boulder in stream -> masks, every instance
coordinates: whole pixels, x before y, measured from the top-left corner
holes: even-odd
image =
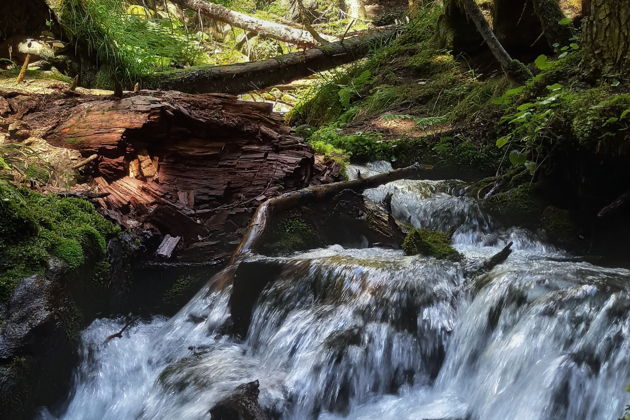
[[[217,403],[210,411],[212,420],[267,420],[268,417],[258,402],[259,388],[259,381],[257,380],[239,385],[232,394]]]

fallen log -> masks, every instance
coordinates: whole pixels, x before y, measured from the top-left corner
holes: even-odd
[[[379,45],[387,42],[396,37],[398,29],[389,29],[374,32],[323,45],[301,52],[297,52],[261,61],[213,67],[205,66],[199,66],[183,69],[166,71],[146,76],[141,82],[143,87],[154,89],[174,90],[190,93],[204,93],[213,92],[239,94],[261,89],[278,84],[283,84],[306,77],[313,74],[355,61],[367,55],[375,45]]]
[[[287,193],[270,199],[261,204],[256,211],[242,240],[232,257],[232,264],[252,253],[256,253],[260,246],[261,239],[269,226],[273,215],[280,211],[289,209],[315,201],[322,201],[332,197],[344,190],[350,190],[358,192],[400,179],[416,177],[424,172],[430,171],[431,167],[416,164],[408,167],[376,175],[371,177],[309,187]]]
[[[230,255],[238,244],[251,216],[260,203],[285,191],[303,188],[320,176],[315,172],[313,151],[302,139],[291,135],[289,127],[265,104],[241,101],[230,95],[191,95],[175,92],[142,91],[137,94],[127,93],[123,99],[85,94],[69,97],[61,92],[48,95],[0,91],[0,116],[8,126],[18,122],[28,126],[29,132],[59,147],[78,150],[83,157],[98,156],[82,170],[92,180],[91,185],[77,186],[75,196],[92,199],[105,215],[127,229],[182,238],[172,254],[173,261],[204,261]],[[77,166],[77,161],[69,160],[65,167]]]
[[[122,328],[121,330],[115,333],[110,335],[104,340],[103,344],[107,344],[108,343],[112,340],[116,338],[122,339],[122,335],[128,328],[132,326],[135,321],[135,319],[134,318],[130,318]]]
[[[182,7],[193,10],[212,19],[223,22],[235,27],[251,32],[255,33],[260,36],[271,38],[304,47],[313,47],[321,43],[321,40],[334,41],[335,37],[317,34],[321,39],[316,38],[308,30],[304,30],[289,26],[256,18],[204,0],[174,0],[174,2]]]

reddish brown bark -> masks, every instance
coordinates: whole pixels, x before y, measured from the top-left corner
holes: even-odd
[[[0,92],[4,125],[21,118],[31,132],[58,146],[77,149],[86,157],[97,153],[98,158],[83,168],[93,177],[98,190],[110,195],[96,200],[109,216],[128,228],[147,229],[182,237],[184,247],[197,246],[205,251],[196,258],[210,255],[229,254],[237,244],[255,208],[262,202],[285,191],[304,187],[310,183],[313,164],[313,152],[303,140],[290,135],[289,130],[267,104],[244,102],[228,95],[190,95],[172,92],[148,92],[119,99],[99,96],[36,95]]]

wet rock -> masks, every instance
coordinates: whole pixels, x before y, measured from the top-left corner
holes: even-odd
[[[32,418],[32,410],[39,405],[52,403],[62,397],[70,380],[72,367],[76,359],[76,348],[70,323],[72,309],[64,307],[65,303],[62,297],[62,276],[67,272],[67,265],[57,259],[52,259],[45,275],[35,275],[22,280],[13,293],[8,306],[8,316],[0,330],[0,395],[10,395],[10,398],[0,398],[0,418],[9,418],[13,419]]]
[[[259,388],[259,381],[257,380],[252,382],[246,383],[238,386],[231,395],[217,403],[210,411],[212,420],[267,420],[268,417],[258,402]]]
[[[248,331],[254,306],[264,288],[271,282],[278,278],[283,266],[267,261],[242,262],[234,273],[233,290],[229,303],[232,327],[235,334],[241,337],[245,337]]]

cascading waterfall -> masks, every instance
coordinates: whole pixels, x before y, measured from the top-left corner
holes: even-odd
[[[208,419],[209,409],[241,383],[260,380],[260,404],[274,417],[285,419],[568,419],[615,420],[621,415],[630,395],[623,391],[630,379],[630,270],[597,267],[574,259],[523,229],[496,229],[474,200],[460,195],[466,185],[456,181],[415,181],[403,180],[365,192],[375,202],[392,192],[392,211],[398,219],[419,227],[444,230],[456,227],[454,246],[466,256],[467,263],[444,261],[377,248],[349,249],[336,245],[287,257],[251,257],[255,260],[275,264],[281,268],[258,299],[246,337],[242,341],[223,334],[231,288],[217,291],[207,286],[172,319],[157,318],[131,327],[123,337],[104,344],[103,339],[123,326],[120,320],[98,319],[82,333],[82,361],[75,374],[75,384],[64,413],[56,417],[44,410],[42,417],[68,419]],[[493,255],[511,240],[514,251],[506,263],[477,278],[465,278],[463,266]],[[361,171],[388,169],[376,166]]]

